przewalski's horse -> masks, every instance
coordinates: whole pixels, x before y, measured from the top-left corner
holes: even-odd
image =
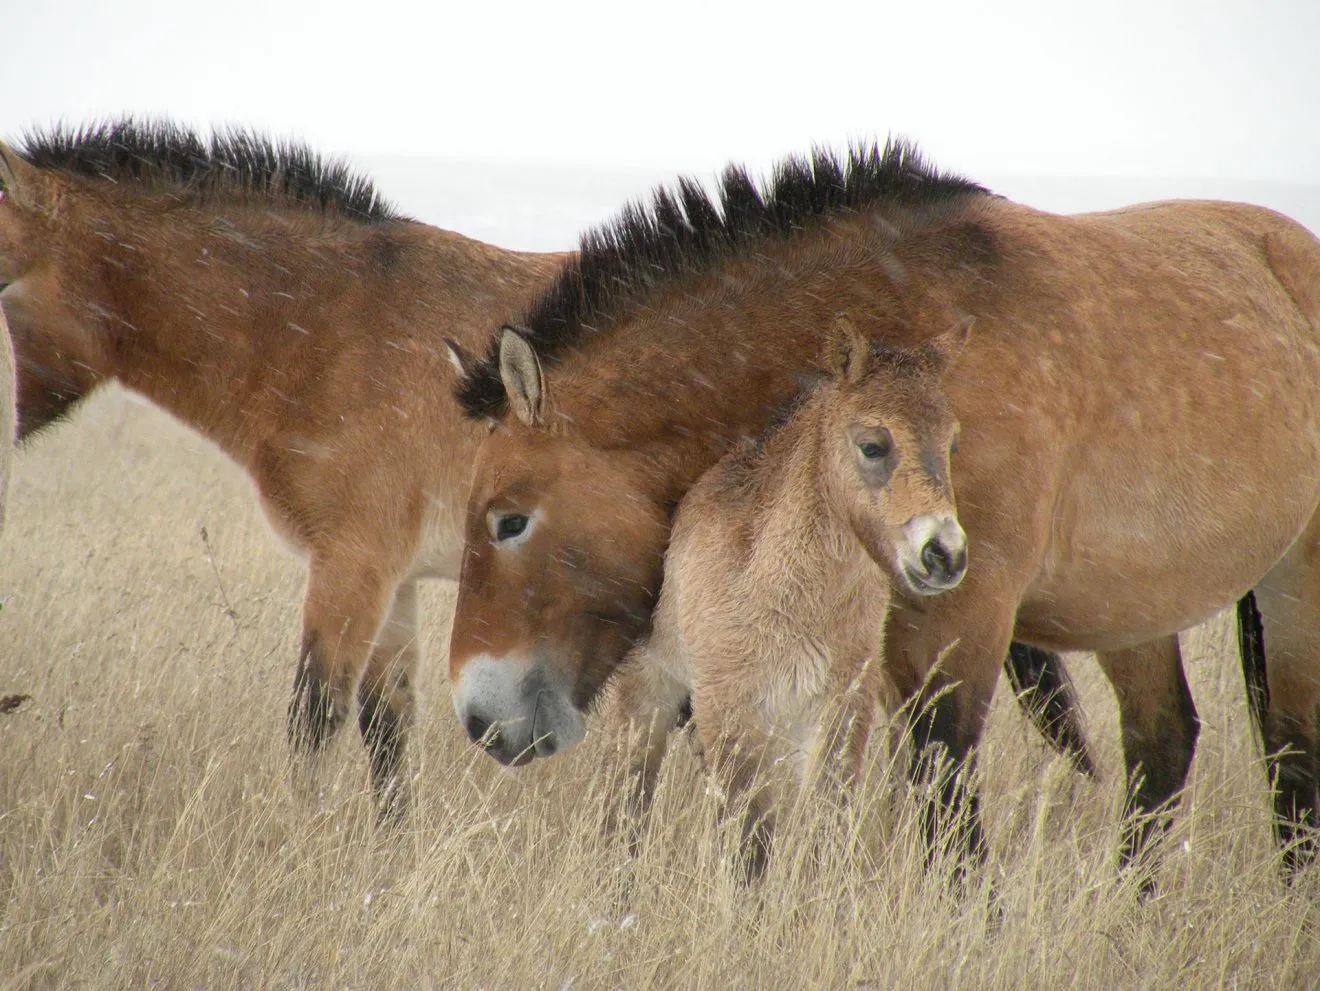
[[[1095,650],[1119,697],[1128,765],[1182,784],[1197,729],[1173,637],[1255,588],[1263,615],[1271,688],[1264,732],[1275,770],[1281,839],[1314,823],[1317,799],[1320,607],[1315,556],[1320,465],[1320,243],[1302,227],[1264,208],[1214,202],[1172,202],[1070,217],[1041,213],[929,168],[903,143],[784,163],[764,191],[737,168],[725,173],[718,204],[689,182],[593,235],[525,319],[538,362],[516,368],[493,351],[461,386],[468,413],[494,424],[477,457],[450,661],[456,711],[475,739],[495,725],[490,751],[501,759],[554,753],[581,736],[582,715],[625,653],[647,636],[672,512],[690,485],[741,435],[758,432],[812,366],[834,314],[846,312],[864,333],[891,346],[915,346],[971,313],[978,327],[946,388],[964,435],[954,480],[975,566],[958,590],[935,599],[896,596],[887,630],[886,669],[915,705],[913,777],[939,783],[924,814],[930,834],[947,815],[966,849],[984,852],[978,809],[965,773],[947,774],[940,755],[967,772],[1010,638],[1045,648]],[[1310,850],[1290,845],[1290,864]]]
[[[939,382],[966,342],[968,322],[915,350],[875,347],[842,318],[826,359],[832,379],[804,395],[790,417],[758,441],[727,454],[689,489],[674,517],[652,636],[627,660],[617,678],[617,713],[648,733],[636,750],[637,812],[646,810],[670,726],[678,720],[687,697],[706,760],[730,802],[746,801],[742,831],[745,865],[759,875],[769,850],[776,810],[791,795],[785,777],[795,778],[800,787],[832,768],[845,787],[856,778],[877,704],[887,695],[880,654],[892,584],[920,598],[956,588],[967,568],[966,538],[957,521],[949,462],[958,427]]]
[[[17,413],[16,408],[16,376],[13,351],[8,324],[0,308],[0,531],[3,530],[10,466],[16,438]]]
[[[443,344],[446,334],[473,347],[486,346],[490,312],[517,312],[555,273],[565,256],[507,251],[399,217],[364,178],[303,148],[237,130],[208,139],[170,124],[127,121],[32,136],[18,152],[0,146],[0,289],[18,353],[21,434],[30,434],[107,380],[116,379],[208,437],[250,474],[269,522],[309,563],[302,646],[290,719],[291,741],[304,750],[320,746],[348,714],[354,690],[381,811],[391,810],[413,707],[413,671],[418,660],[416,580],[424,576],[457,578],[465,497],[481,428],[465,420],[453,396],[455,376]]]

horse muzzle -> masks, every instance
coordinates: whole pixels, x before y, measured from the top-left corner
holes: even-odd
[[[540,664],[528,664],[482,654],[468,661],[461,671],[453,692],[455,710],[459,720],[471,739],[483,746],[488,754],[504,765],[521,766],[538,757],[549,757],[580,742],[585,737],[585,719],[572,703],[569,691]]]
[[[902,577],[912,591],[920,596],[933,596],[949,591],[957,587],[965,576],[968,564],[967,541],[965,533],[955,518],[949,517],[919,517],[904,527],[908,552],[900,556]]]

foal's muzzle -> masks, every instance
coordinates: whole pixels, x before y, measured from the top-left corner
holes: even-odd
[[[909,536],[919,549],[910,559],[903,561],[903,577],[913,592],[925,596],[937,595],[957,587],[966,573],[968,562],[966,534],[953,516],[940,517],[923,517],[912,521],[907,528]]]
[[[479,655],[464,666],[454,690],[453,700],[458,718],[471,739],[483,746],[488,754],[504,765],[522,766],[537,757],[551,756],[580,742],[585,735],[585,721],[572,702],[568,691],[546,672],[543,666]]]

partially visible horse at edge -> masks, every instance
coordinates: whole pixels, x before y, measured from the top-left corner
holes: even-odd
[[[452,395],[455,378],[443,341],[448,336],[477,348],[487,342],[489,312],[514,312],[547,283],[565,256],[507,251],[401,217],[362,176],[297,144],[282,145],[240,130],[205,138],[178,126],[127,119],[75,132],[36,134],[18,152],[0,145],[0,300],[13,332],[18,362],[19,430],[25,436],[57,418],[103,382],[116,379],[212,440],[251,477],[271,527],[308,561],[302,642],[289,719],[290,740],[301,751],[317,750],[350,713],[354,693],[381,814],[401,807],[399,773],[414,709],[413,684],[419,649],[416,581],[423,577],[457,578],[465,495],[480,428],[465,420]]]
[[[1265,208],[1216,202],[1178,201],[1075,216],[1050,215],[997,197],[973,182],[933,170],[904,142],[785,161],[764,189],[738,168],[725,173],[718,202],[687,180],[583,239],[583,249],[521,321],[537,355],[535,382],[502,366],[495,349],[460,385],[467,412],[490,427],[477,458],[449,664],[456,709],[470,732],[500,761],[554,753],[575,737],[583,714],[626,654],[648,636],[672,511],[689,487],[741,434],[758,431],[808,370],[836,313],[888,346],[914,346],[969,314],[978,328],[947,387],[965,442],[953,476],[973,564],[960,588],[935,600],[896,595],[886,632],[886,669],[915,710],[911,776],[934,789],[922,812],[929,841],[948,822],[966,853],[985,855],[977,797],[968,779],[1002,658],[1012,639],[1046,650],[1094,650],[1119,699],[1126,766],[1146,783],[1131,790],[1130,812],[1155,812],[1182,788],[1198,726],[1175,636],[1255,590],[1270,686],[1262,726],[1274,792],[1276,828],[1289,872],[1313,856],[1320,766],[1320,556],[1320,276],[1320,242],[1302,226]],[[507,412],[534,388],[545,412],[531,427]],[[510,518],[526,524],[516,545],[505,540]],[[1140,827],[1125,836],[1125,858],[1141,847]]]
[[[13,348],[8,325],[0,308],[0,531],[3,531],[6,502],[11,464],[16,438],[17,425],[16,382]]]

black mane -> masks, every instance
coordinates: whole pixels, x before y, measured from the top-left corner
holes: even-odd
[[[680,178],[675,189],[657,189],[649,203],[629,203],[613,220],[582,235],[577,256],[566,263],[556,281],[541,294],[524,318],[522,329],[543,364],[549,365],[597,332],[618,304],[639,300],[655,288],[682,275],[703,270],[769,238],[785,238],[813,221],[883,203],[913,209],[989,191],[968,179],[938,171],[908,142],[891,139],[884,144],[850,148],[845,160],[827,150],[815,149],[809,158],[793,156],[776,166],[768,183],[760,187],[741,166],[728,166],[718,184],[718,197],[711,197],[694,178]],[[461,383],[457,398],[472,418],[500,417],[505,410],[505,394],[499,377],[498,337],[485,358]]]
[[[371,180],[355,171],[341,158],[325,158],[302,143],[277,140],[242,128],[226,128],[206,137],[185,126],[165,120],[146,120],[127,117],[70,128],[60,124],[47,131],[28,131],[18,152],[32,166],[117,182],[134,181],[149,186],[177,186],[201,196],[226,193],[278,199],[326,214],[336,213],[368,224],[404,218],[379,194]]]

